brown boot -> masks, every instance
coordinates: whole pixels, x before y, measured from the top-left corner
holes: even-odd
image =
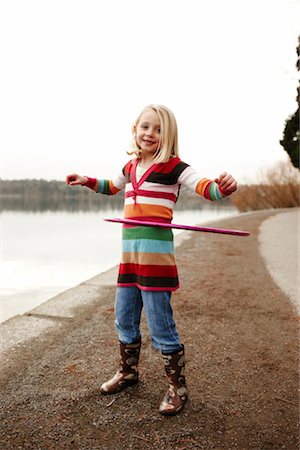
[[[161,403],[159,408],[159,412],[164,415],[176,415],[183,407],[188,398],[188,394],[185,379],[185,363],[184,346],[181,351],[168,355],[162,354],[165,366],[166,375],[169,385],[169,387]]]
[[[127,387],[138,383],[138,371],[137,366],[139,359],[140,349],[141,345],[141,341],[131,344],[124,344],[120,341],[121,366],[119,370],[112,379],[102,384],[101,389],[101,394],[114,394],[121,391]]]

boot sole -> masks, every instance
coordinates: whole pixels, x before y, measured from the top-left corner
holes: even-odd
[[[132,381],[127,381],[127,382],[119,386],[116,390],[112,391],[105,391],[101,389],[100,390],[101,394],[104,395],[112,395],[118,393],[122,391],[128,387],[133,386],[137,384],[139,380],[130,380]]]
[[[163,411],[159,411],[160,414],[166,416],[174,416],[178,414],[182,411],[184,407],[187,402],[188,399],[186,399],[182,405],[178,408],[172,411],[167,411],[169,410]]]

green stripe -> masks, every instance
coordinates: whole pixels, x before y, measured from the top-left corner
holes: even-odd
[[[217,184],[214,182],[212,182],[209,188],[210,196],[213,201],[219,200],[223,198],[222,197],[220,193],[218,187],[217,189]]]
[[[104,181],[104,185],[103,194],[109,195],[110,194],[109,185],[109,180],[102,180]]]
[[[98,179],[98,191],[96,192],[101,193],[107,195],[111,195],[111,193],[109,189],[109,180],[104,180],[100,179],[99,181]]]
[[[128,228],[123,228],[123,239],[150,239],[168,241],[173,241],[173,235],[172,230],[169,230],[156,227],[148,227],[138,226],[140,227]]]

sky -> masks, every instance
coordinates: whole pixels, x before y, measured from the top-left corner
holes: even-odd
[[[131,141],[131,125],[145,105],[153,103],[164,104],[174,112],[178,124],[181,159],[194,167],[202,176],[214,178],[224,171],[230,172],[240,182],[254,182],[262,171],[288,159],[280,143],[286,118],[296,110],[297,71],[295,65],[300,12],[300,0],[25,0],[2,0],[0,6],[0,140],[1,160],[0,175],[2,179],[38,178],[64,180],[66,175],[74,172],[99,178],[112,178],[130,158],[126,153]]]

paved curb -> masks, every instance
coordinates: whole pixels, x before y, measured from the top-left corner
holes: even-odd
[[[260,245],[260,251],[266,263],[268,269],[274,281],[289,298],[294,307],[296,312],[300,315],[299,274],[299,263],[300,249],[299,245],[300,241],[299,236],[300,212],[300,208],[293,208],[279,213],[267,219],[261,224],[259,236],[258,237]]]

